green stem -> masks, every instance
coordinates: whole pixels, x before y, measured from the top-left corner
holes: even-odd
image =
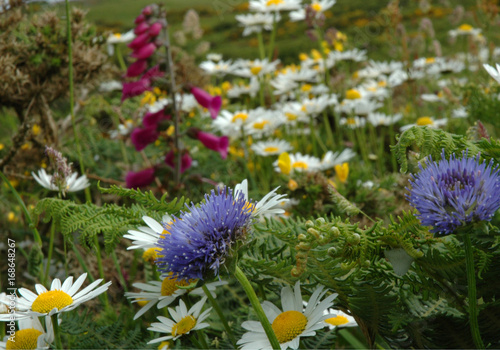
[[[120,68],[124,71],[127,70],[127,67],[124,61],[122,52],[121,51],[120,44],[116,44],[115,47],[115,51],[116,57],[119,63]]]
[[[50,266],[53,251],[53,247],[55,235],[55,225],[54,220],[52,220],[50,234],[50,238],[49,249],[47,259],[47,263],[45,273],[45,279],[44,284],[46,284],[48,279]]]
[[[122,271],[115,252],[114,250],[111,254],[115,267],[118,273],[118,278],[125,292],[128,292],[128,288],[127,287],[126,282],[122,273]]]
[[[257,34],[258,38],[259,51],[260,55],[260,59],[263,60],[264,60],[265,56],[265,50],[263,41],[263,37],[262,32],[258,32]]]
[[[263,327],[273,349],[276,350],[281,350],[280,344],[262,307],[258,299],[256,294],[249,281],[241,269],[237,265],[234,274],[236,278],[240,283],[245,291],[260,321]]]
[[[236,340],[232,331],[228,324],[228,323],[219,305],[212,295],[204,283],[202,287],[202,288],[206,295],[211,305],[216,312],[219,317],[230,340],[235,349],[237,348],[236,341]]]
[[[483,349],[485,348],[480,334],[478,320],[477,298],[476,293],[475,271],[474,264],[473,249],[469,233],[463,233],[463,239],[465,248],[466,264],[466,268],[468,288],[469,319],[471,333],[476,349]]]
[[[359,340],[352,334],[350,332],[347,328],[343,328],[345,329],[341,329],[338,331],[338,335],[345,339],[351,346],[354,349],[364,349],[368,347]]]
[[[98,269],[100,278],[104,280],[104,273],[103,266],[102,262],[101,251],[97,235],[94,235],[94,243],[96,250],[96,254],[98,266]],[[103,292],[104,298],[104,304],[107,310],[109,306],[107,292]]]
[[[55,339],[56,349],[64,349],[61,342],[59,326],[58,321],[58,314],[53,314],[51,317],[54,334]]]
[[[65,4],[67,21],[67,36],[68,58],[68,68],[69,96],[70,112],[73,131],[75,144],[77,151],[81,174],[84,175],[85,171],[79,137],[76,126],[76,120],[74,110],[74,84],[73,61],[72,43],[71,24],[70,9],[69,0],[65,0]],[[89,186],[85,190],[85,196],[87,202],[91,202],[91,196]]]
[[[277,27],[276,14],[274,14],[273,21],[273,27],[270,38],[269,47],[268,59],[270,63],[272,60],[273,52],[275,44],[275,42]]]
[[[21,208],[25,215],[25,217],[28,223],[28,226],[32,229],[33,233],[34,241],[41,246],[42,246],[42,242],[41,237],[35,225],[32,220],[30,215],[22,199],[15,188],[12,185],[5,175],[4,175],[2,171],[0,171],[0,177],[4,181],[5,181],[8,186],[11,190],[14,196],[18,202],[21,207]]]
[[[210,349],[207,342],[206,341],[204,332],[202,330],[198,330],[198,334],[197,338],[201,346],[201,349]]]

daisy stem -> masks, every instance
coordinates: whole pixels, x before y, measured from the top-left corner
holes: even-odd
[[[58,316],[57,314],[53,314],[51,317],[54,332],[55,344],[56,344],[55,348],[58,349],[64,349],[61,342],[60,333],[59,329]]]
[[[0,177],[7,185],[11,190],[14,196],[18,202],[21,208],[25,215],[25,217],[28,223],[28,226],[32,229],[34,238],[34,241],[41,246],[42,246],[42,241],[39,233],[35,225],[32,220],[30,215],[22,199],[15,188],[12,185],[5,175],[4,175],[2,171],[0,171]]]
[[[70,9],[69,0],[65,0],[66,17],[67,27],[67,38],[68,60],[68,72],[69,94],[69,102],[71,119],[74,136],[75,143],[77,151],[81,174],[84,175],[85,171],[79,137],[76,127],[76,121],[74,109],[74,82],[73,63],[72,40]],[[85,193],[86,202],[91,202],[91,196],[89,187],[84,189]]]
[[[270,38],[269,46],[269,50],[268,57],[269,62],[273,61],[272,60],[273,53],[275,42],[277,28],[277,24],[276,13],[274,13],[273,16],[273,26]]]
[[[237,265],[234,274],[236,278],[240,283],[245,291],[254,309],[263,327],[273,349],[276,350],[281,350],[280,344],[263,309],[251,284],[241,269]]]
[[[118,277],[121,285],[125,292],[128,292],[128,290],[125,279],[124,277],[115,251],[114,250],[111,254],[115,267],[118,273]]]
[[[204,334],[203,330],[199,330],[197,331],[198,335],[197,338],[201,346],[201,349],[210,349],[207,342],[205,338],[205,334]]]
[[[55,235],[55,225],[54,220],[52,220],[50,232],[50,236],[49,249],[48,253],[46,266],[44,279],[44,283],[45,285],[48,281],[49,272],[53,250],[54,239]]]
[[[115,51],[116,57],[120,66],[121,70],[126,71],[127,69],[126,65],[124,61],[122,52],[119,44],[116,44],[115,47]]]
[[[474,264],[473,249],[469,233],[466,232],[462,234],[464,243],[466,260],[466,267],[468,290],[469,318],[470,327],[472,336],[474,343],[476,349],[483,349],[485,348],[480,334],[478,320],[477,298],[476,294],[476,290],[475,271]]]
[[[104,273],[103,266],[102,262],[101,251],[98,238],[97,235],[94,235],[94,245],[95,245],[98,268],[100,278],[104,280]],[[109,306],[107,293],[106,291],[102,294],[104,295],[103,299],[105,308],[108,309]]]
[[[263,37],[262,32],[258,32],[257,35],[258,39],[259,51],[260,55],[260,59],[263,60],[265,57],[265,50],[263,41]]]
[[[219,317],[228,336],[231,342],[235,349],[237,348],[236,341],[236,340],[232,331],[228,324],[228,323],[223,313],[221,308],[206,286],[205,283],[202,287],[203,290],[213,308],[216,312]]]

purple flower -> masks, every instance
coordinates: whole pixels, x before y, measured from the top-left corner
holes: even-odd
[[[147,186],[151,184],[154,180],[154,172],[155,172],[154,168],[149,168],[144,170],[136,172],[128,172],[125,179],[127,188],[139,188]]]
[[[161,23],[160,22],[156,22],[152,24],[148,32],[149,36],[154,37],[158,36],[160,32],[163,27]]]
[[[137,24],[137,25],[134,29],[134,34],[139,35],[145,32],[149,29],[149,24],[148,24],[144,21]]]
[[[412,206],[418,210],[418,217],[424,226],[432,226],[433,228],[430,232],[440,235],[447,235],[452,233],[459,227],[470,223],[482,221],[490,221],[492,217],[500,206],[500,176],[498,166],[493,167],[493,160],[488,164],[481,162],[479,154],[474,158],[467,158],[467,152],[463,152],[460,160],[453,154],[447,161],[443,149],[442,158],[439,162],[432,161],[432,157],[427,161],[425,170],[421,164],[421,170],[416,176],[412,175],[410,193],[406,196]]]
[[[192,166],[192,159],[189,154],[190,153],[184,153],[181,157],[181,163],[180,172],[183,173]],[[165,159],[165,163],[172,168],[175,168],[175,160],[174,153],[172,150],[166,155]]]
[[[150,42],[150,37],[148,32],[146,32],[144,33],[139,35],[127,45],[130,48],[134,50],[136,50],[144,46]]]
[[[195,98],[198,103],[203,107],[208,109],[210,113],[212,119],[216,118],[220,110],[222,104],[222,100],[220,96],[212,96],[207,92],[197,87],[192,87],[191,92]]]
[[[190,211],[182,212],[179,218],[173,217],[173,223],[166,228],[170,234],[161,236],[157,244],[160,249],[158,253],[159,257],[156,262],[160,271],[164,273],[172,272],[177,279],[204,279],[219,275],[221,267],[231,259],[239,247],[245,242],[251,221],[251,210],[249,210],[243,193],[239,193],[234,199],[232,189],[225,188],[218,190],[217,195],[213,189],[210,195],[205,195],[205,202],[198,206],[193,203],[188,207]]]
[[[137,128],[132,131],[131,136],[131,140],[135,147],[137,151],[141,151],[149,144],[154,142],[158,139],[159,135],[157,131],[155,126],[151,127],[143,128]]]

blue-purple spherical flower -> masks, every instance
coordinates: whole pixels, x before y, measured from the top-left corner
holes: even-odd
[[[480,155],[469,159],[466,152],[462,152],[462,158],[458,160],[454,154],[447,161],[443,151],[441,160],[437,163],[430,158],[426,163],[426,167],[420,166],[421,171],[417,175],[412,175],[410,193],[406,196],[412,206],[418,210],[418,216],[423,225],[434,227],[429,231],[441,236],[453,233],[458,227],[474,222],[489,221],[500,206],[500,178],[498,166],[493,167],[493,160],[488,164],[480,161]]]
[[[220,267],[233,255],[235,248],[245,241],[248,229],[252,220],[250,207],[242,193],[234,198],[231,189],[225,188],[204,196],[206,201],[197,207],[192,202],[189,211],[182,212],[179,218],[173,216],[173,221],[166,230],[171,234],[166,234],[158,240],[159,256],[156,263],[161,272],[172,272],[177,279],[203,279],[208,276],[218,275]]]

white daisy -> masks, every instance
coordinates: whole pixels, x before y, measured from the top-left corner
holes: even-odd
[[[145,216],[142,217],[143,221],[149,226],[147,227],[143,226],[137,227],[138,231],[136,230],[129,230],[127,234],[122,237],[132,240],[132,246],[127,247],[127,250],[136,249],[146,249],[155,248],[158,240],[161,236],[169,233],[165,228],[172,220],[169,214],[165,214],[162,218],[162,224],[159,223],[151,217]]]
[[[210,61],[205,61],[199,64],[200,68],[202,69],[209,74],[212,75],[222,76],[226,74],[231,74],[233,71],[235,67],[230,59],[226,61],[222,60],[215,62],[212,60],[208,60]]]
[[[29,311],[20,311],[14,315],[19,319],[34,316],[51,316],[63,312],[71,311],[81,304],[105,292],[111,284],[111,280],[100,287],[96,288],[102,281],[102,279],[96,280],[77,293],[78,289],[83,285],[88,273],[84,273],[73,284],[73,277],[71,276],[66,279],[62,285],[59,279],[54,279],[51,285],[51,289],[47,290],[42,284],[35,284],[37,294],[25,288],[17,289],[21,297],[17,298],[16,303],[20,309],[25,309]],[[5,315],[0,315],[0,321],[5,321]]]
[[[289,11],[293,10],[297,10],[301,8],[301,0],[250,0],[249,3],[249,8],[251,11],[264,12]]]
[[[222,54],[214,53],[210,53],[206,55],[207,59],[212,61],[214,62],[218,62],[223,59],[221,58],[223,57]]]
[[[243,193],[244,197],[248,204],[248,209],[252,209],[252,216],[255,217],[270,215],[281,214],[285,212],[281,207],[283,202],[287,203],[286,194],[280,194],[282,195],[276,193],[279,187],[276,188],[264,196],[261,200],[254,203],[249,202],[248,189],[248,181],[245,179],[239,184],[235,186],[234,191],[234,196],[237,197],[241,193]]]
[[[227,96],[230,98],[237,98],[241,96],[242,95],[248,94],[249,96],[253,98],[256,96],[260,89],[260,85],[258,80],[256,77],[252,77],[250,80],[249,84],[234,84],[227,92]]]
[[[262,60],[258,59],[254,60],[238,60],[239,67],[231,73],[238,76],[249,78],[254,77],[261,77],[267,74],[275,72],[277,66],[281,61],[278,59],[271,62],[266,58]]]
[[[409,129],[414,126],[427,126],[431,128],[437,128],[441,126],[443,126],[447,124],[447,120],[446,118],[440,119],[435,119],[432,117],[423,116],[425,117],[422,117],[418,118],[416,123],[412,124],[405,125],[400,128],[401,133],[402,132]]]
[[[126,43],[130,42],[136,37],[134,33],[134,30],[131,30],[127,32],[122,34],[123,33],[114,33],[109,35],[106,42],[107,44],[107,51],[109,56],[112,56],[114,53],[114,45],[122,43]]]
[[[499,83],[500,83],[500,66],[497,62],[495,69],[494,67],[487,64],[483,64],[483,66],[490,76]]]
[[[312,3],[307,5],[313,9],[315,13],[315,17],[318,18],[327,10],[331,8],[336,2],[336,0],[313,0]],[[291,21],[298,21],[305,20],[306,16],[306,10],[307,9],[303,8],[296,11],[292,11],[289,15]]]
[[[364,127],[366,124],[366,119],[364,118],[360,118],[359,116],[355,116],[353,117],[341,118],[339,122],[340,125],[344,125],[349,128],[351,129],[355,129]]]
[[[195,304],[188,310],[184,302],[180,299],[180,304],[174,309],[168,307],[168,310],[172,319],[161,316],[157,316],[160,322],[152,323],[151,327],[147,329],[151,331],[170,334],[170,335],[161,337],[148,342],[148,344],[157,343],[171,339],[175,340],[185,334],[189,334],[190,332],[208,327],[210,324],[202,322],[209,316],[209,314],[212,308],[209,308],[202,313],[200,313],[207,299],[205,296],[204,298]]]
[[[272,31],[274,22],[279,22],[280,18],[279,14],[276,16],[270,13],[256,13],[254,14],[236,15],[235,17],[238,22],[244,27],[243,36],[247,36],[253,33],[259,33],[263,30]]]
[[[374,126],[386,126],[394,124],[403,118],[402,114],[400,113],[395,114],[391,116],[378,112],[374,112],[369,114],[368,113],[367,120]]]
[[[290,171],[305,172],[313,172],[321,170],[321,162],[319,158],[312,156],[306,155],[302,155],[301,153],[289,154],[289,164],[284,164],[286,169]],[[281,173],[281,169],[280,164],[278,159],[273,164],[276,172]]]
[[[452,118],[467,118],[468,116],[468,112],[466,108],[467,107],[461,106],[458,107],[452,110],[451,114],[452,116]]]
[[[200,296],[205,295],[202,287],[189,290],[181,287],[186,287],[197,281],[178,280],[170,274],[164,278],[162,282],[158,281],[150,281],[147,283],[134,283],[133,287],[143,290],[140,292],[129,292],[125,293],[125,296],[130,299],[135,299],[131,302],[140,304],[143,307],[138,311],[134,317],[134,321],[141,316],[155,305],[160,309],[169,305],[173,302],[180,296],[187,293]],[[215,291],[217,287],[228,283],[225,281],[218,281],[216,282],[204,284],[211,293],[214,298],[216,297]]]
[[[301,337],[315,336],[315,331],[324,327],[324,320],[328,317],[323,314],[325,310],[330,307],[337,294],[332,294],[321,301],[321,299],[326,293],[323,286],[317,287],[309,299],[308,305],[304,308],[300,287],[299,280],[295,285],[294,290],[289,286],[284,287],[281,292],[281,302],[283,311],[267,300],[262,303],[264,311],[278,339],[282,350],[286,350],[287,348],[298,349]],[[241,324],[244,329],[248,330],[237,343],[241,350],[271,349],[271,345],[260,322],[254,321],[246,321]]]
[[[74,172],[68,177],[64,179],[60,189],[52,180],[53,176],[46,173],[45,169],[40,169],[36,175],[33,171],[32,175],[37,182],[43,187],[50,190],[55,191],[60,191],[63,195],[67,192],[76,192],[84,189],[90,185],[86,176],[84,175],[78,178],[78,173]]]
[[[439,94],[423,94],[420,96],[423,101],[430,102],[438,102],[446,104],[448,103],[448,101],[442,92],[437,93]]]
[[[320,169],[322,170],[326,170],[332,168],[336,165],[344,163],[348,161],[356,155],[356,153],[349,148],[345,148],[342,152],[335,152],[329,151],[324,155],[322,161],[321,159]]]
[[[45,331],[37,317],[28,317],[30,318],[25,318],[18,321],[18,329],[14,334],[5,336],[2,343],[0,341],[0,349],[49,349],[49,344],[54,341],[54,333],[51,318],[46,316],[45,322],[48,331]]]
[[[323,314],[329,316],[324,321],[328,326],[331,330],[336,328],[353,327],[359,326],[358,325],[354,318],[340,310],[330,308],[324,311],[326,312]]]
[[[451,37],[455,37],[465,35],[469,35],[476,36],[480,34],[482,29],[478,28],[473,28],[471,25],[467,24],[463,24],[458,27],[458,28],[448,31],[448,33]]]
[[[278,155],[284,152],[289,152],[292,148],[290,143],[284,140],[273,139],[275,140],[260,141],[253,143],[250,148],[258,155],[261,156],[267,156]]]
[[[222,110],[216,119],[212,121],[213,127],[224,135],[234,138],[239,138],[242,133],[242,128],[245,123],[249,118],[249,111],[245,110],[240,110],[233,112],[226,110]]]

